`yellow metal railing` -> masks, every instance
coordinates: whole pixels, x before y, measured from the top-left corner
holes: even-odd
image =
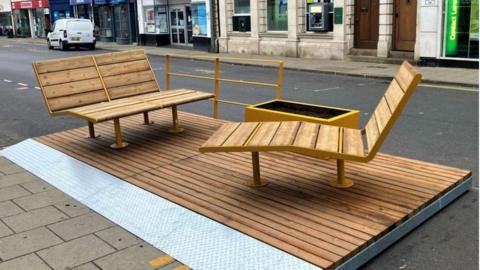
[[[254,59],[250,59],[226,57],[191,56],[179,55],[166,55],[165,58],[166,90],[170,90],[171,76],[182,77],[197,79],[212,80],[214,93],[213,104],[213,117],[218,119],[218,107],[219,103],[223,103],[242,106],[248,106],[249,104],[227,100],[223,100],[219,98],[220,82],[244,84],[274,88],[276,89],[276,99],[282,99],[283,75],[283,61],[276,60]],[[237,61],[242,62],[259,62],[275,64],[278,68],[277,77],[277,81],[272,83],[264,82],[241,80],[224,78],[220,78],[220,65],[221,61],[232,63]],[[214,65],[213,69],[214,73],[213,77],[209,76],[196,75],[184,73],[171,72],[171,62],[173,58],[182,59],[207,60],[211,60]]]

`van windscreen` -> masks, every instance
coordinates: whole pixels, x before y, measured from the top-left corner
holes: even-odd
[[[73,31],[91,31],[92,29],[92,23],[88,21],[70,21],[72,22],[67,22],[67,29]]]

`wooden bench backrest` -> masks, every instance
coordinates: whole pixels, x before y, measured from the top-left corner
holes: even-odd
[[[95,62],[92,56],[80,56],[78,57],[73,57],[57,60],[50,60],[35,62],[32,64],[34,69],[50,114],[63,110],[101,102],[108,101],[108,97],[96,67]]]
[[[156,81],[155,76],[144,50],[135,50],[133,51],[118,52],[95,55],[94,57],[100,74],[103,80],[110,97],[112,100],[132,96],[161,91]]]
[[[421,79],[421,74],[406,61],[404,61],[401,66],[398,73],[395,76],[384,95],[381,99],[368,122],[367,123],[365,129],[368,147],[369,156],[372,156],[376,154],[395,122],[419,83]]]

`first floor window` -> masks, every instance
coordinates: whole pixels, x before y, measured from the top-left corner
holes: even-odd
[[[234,13],[237,14],[250,14],[250,0],[234,0]]]
[[[270,31],[288,31],[288,9],[287,11],[288,4],[288,0],[267,0],[267,29]]]

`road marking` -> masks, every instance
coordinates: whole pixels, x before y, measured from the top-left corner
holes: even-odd
[[[24,86],[28,86],[28,84],[22,83],[16,83],[19,85]]]
[[[11,83],[13,81],[5,79],[2,81],[9,83]]]
[[[451,90],[459,91],[474,92],[479,92],[479,89],[474,87],[458,86],[444,85],[428,84],[424,84],[422,83],[418,86],[429,88],[437,88]]]
[[[30,88],[28,87],[18,87],[15,89],[20,90],[26,90]]]
[[[341,87],[337,86],[336,87],[332,87],[328,88],[320,89],[313,90],[313,92],[319,92],[338,89]]]
[[[37,86],[38,87],[34,87],[35,89],[40,90],[41,88]]]

